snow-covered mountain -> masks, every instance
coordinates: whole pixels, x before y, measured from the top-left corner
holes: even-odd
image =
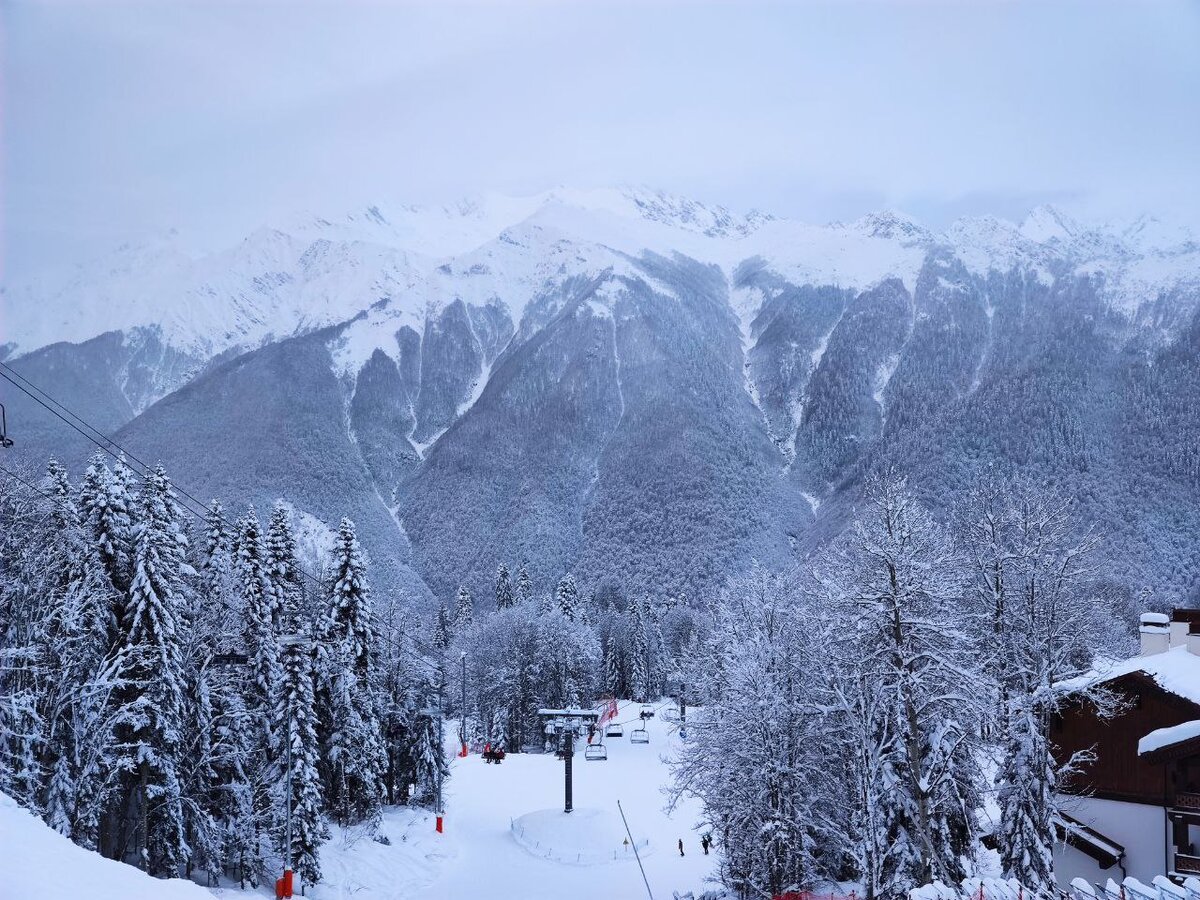
[[[1200,388],[1197,359],[1200,245],[1191,234],[1149,220],[1086,226],[1053,207],[1038,208],[1019,224],[991,217],[962,219],[940,234],[893,210],[820,227],[759,213],[741,214],[652,190],[563,190],[524,198],[490,197],[439,207],[374,206],[339,216],[305,215],[253,233],[231,248],[199,257],[182,252],[172,238],[120,251],[55,286],[11,287],[4,292],[6,359],[28,377],[148,457],[165,459],[182,482],[206,493],[266,503],[281,495],[328,523],[349,511],[402,585],[444,593],[462,580],[482,588],[499,560],[527,560],[545,580],[571,569],[594,582],[613,576],[655,591],[696,594],[749,560],[799,553],[839,529],[863,468],[886,456],[903,460],[936,498],[985,464],[1021,465],[1086,491],[1094,513],[1115,519],[1135,578],[1191,591],[1181,563],[1196,551],[1162,547],[1156,538],[1163,502],[1200,526],[1200,499],[1194,498],[1200,417],[1186,392]],[[9,388],[3,396],[26,453],[82,456],[87,446]]]
[[[653,190],[558,190],[529,197],[490,195],[445,206],[370,207],[339,216],[299,215],[276,227],[263,227],[230,248],[198,257],[186,253],[173,233],[145,243],[125,246],[55,282],[5,286],[3,343],[12,357],[58,341],[80,342],[108,331],[146,327],[159,328],[164,344],[199,359],[344,321],[383,297],[401,301],[406,313],[416,316],[459,297],[470,304],[501,296],[515,319],[535,293],[556,277],[595,272],[615,263],[615,254],[680,253],[731,272],[746,259],[762,258],[783,275],[859,288],[893,275],[911,285],[929,247],[948,246],[979,274],[1023,265],[1044,272],[1056,264],[1107,275],[1109,300],[1127,312],[1197,279],[1200,245],[1191,234],[1144,216],[1130,224],[1088,228],[1051,206],[1039,207],[1020,226],[988,217],[962,219],[939,235],[894,210],[872,214],[848,225],[813,226],[756,212],[744,215]]]

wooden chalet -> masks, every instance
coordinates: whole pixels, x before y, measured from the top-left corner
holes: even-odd
[[[1064,843],[1055,861],[1060,884],[1080,876],[1093,883],[1130,875],[1149,883],[1156,874],[1180,878],[1200,872],[1200,677],[1200,610],[1177,609],[1171,615],[1147,614],[1142,617],[1140,655],[1113,665],[1087,683],[1099,683],[1120,702],[1117,712],[1106,719],[1087,699],[1067,704],[1053,722],[1051,736],[1059,762],[1078,752],[1091,752],[1095,757],[1061,787],[1069,812],[1057,825]]]

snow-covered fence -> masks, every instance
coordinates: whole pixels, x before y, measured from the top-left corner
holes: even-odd
[[[643,857],[649,852],[650,842],[647,837],[633,844],[624,844],[610,850],[586,852],[553,847],[528,835],[521,823],[510,819],[510,830],[516,842],[529,853],[559,863],[584,866],[605,864],[626,859],[635,860],[634,846]]]
[[[1076,878],[1071,882],[1070,889],[1071,900],[1200,900],[1200,880],[1195,877],[1188,877],[1181,886],[1176,884],[1167,877],[1160,875],[1154,878],[1152,884],[1148,885],[1131,876],[1127,876],[1120,884],[1111,878],[1103,885],[1094,885],[1081,878]]]
[[[947,885],[938,881],[909,891],[909,900],[1069,900],[1065,892],[1037,890],[1028,888],[1013,879],[987,878],[967,878],[960,885]]]
[[[1066,890],[1046,890],[1030,889],[1013,880],[990,878],[972,878],[955,887],[938,882],[909,891],[909,900],[1200,900],[1200,879],[1189,876],[1181,887],[1160,874],[1148,885],[1131,876],[1126,877],[1119,883],[1110,878],[1104,885],[1094,885],[1081,878],[1074,879]]]

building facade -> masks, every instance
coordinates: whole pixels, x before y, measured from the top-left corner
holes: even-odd
[[[1057,826],[1063,841],[1056,852],[1055,867],[1060,885],[1077,878],[1100,884],[1130,876],[1149,884],[1156,875],[1200,875],[1200,859],[1195,852],[1200,843],[1200,610],[1175,610],[1172,615],[1147,614],[1142,617],[1140,655],[1114,664],[1086,681],[1089,686],[1100,686],[1116,706],[1111,715],[1102,714],[1096,702],[1082,698],[1066,704],[1050,726],[1058,762],[1079,758],[1078,769],[1062,783],[1064,816]]]

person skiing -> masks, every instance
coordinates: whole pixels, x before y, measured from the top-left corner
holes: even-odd
[[[704,855],[709,855],[709,851],[711,844],[711,836],[707,833],[700,838]]]
[[[681,838],[678,841],[678,845],[679,853],[681,857],[685,856],[683,842]]]

